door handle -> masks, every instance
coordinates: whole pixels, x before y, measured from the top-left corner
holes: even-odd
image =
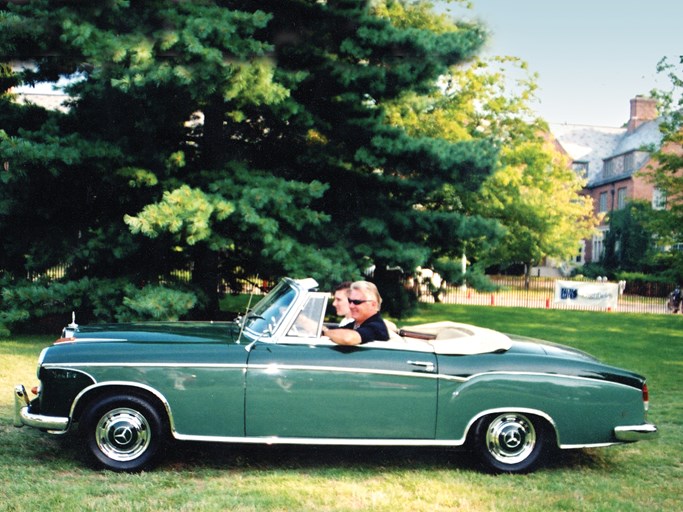
[[[423,371],[431,373],[435,373],[435,365],[433,362],[425,361],[416,361],[410,360],[406,362],[408,363],[407,364],[414,366],[420,367]]]

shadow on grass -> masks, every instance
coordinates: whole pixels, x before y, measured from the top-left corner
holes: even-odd
[[[304,469],[313,470],[341,469],[370,471],[401,470],[456,470],[485,472],[474,454],[464,449],[393,447],[350,447],[267,445],[238,445],[184,442],[172,444],[160,464],[159,469],[181,470],[185,468],[269,470]],[[573,469],[603,469],[611,467],[610,458],[601,450],[554,450],[540,469],[556,470]]]
[[[485,472],[474,455],[466,450],[420,447],[353,447],[278,445],[253,445],[188,442],[171,443],[157,465],[157,471],[243,470],[248,471],[310,470],[325,472],[337,470],[354,471],[451,470],[473,472]],[[89,460],[85,453],[83,442],[77,434],[70,434],[63,437],[54,437],[29,429],[16,429],[9,425],[1,425],[0,437],[5,445],[7,462],[14,464],[54,464],[58,466],[78,466],[86,470],[91,467]],[[545,464],[540,470],[558,471],[569,470],[612,471],[615,464],[609,448],[587,450],[554,450],[549,453]]]
[[[387,447],[264,445],[182,442],[171,443],[157,466],[158,471],[244,470],[248,471],[313,470],[322,472],[340,470],[354,471],[455,470],[485,472],[474,455],[467,450],[424,447]],[[16,429],[10,425],[2,424],[0,430],[5,443],[0,450],[0,455],[9,464],[54,464],[58,466],[75,466],[87,471],[91,466],[80,437],[75,433],[60,437],[54,437],[29,429]],[[609,448],[587,450],[554,450],[549,453],[545,464],[540,470],[576,470],[611,471],[615,464]]]
[[[217,468],[280,469],[340,469],[344,468],[373,469],[391,468],[400,469],[425,469],[450,467],[455,457],[461,460],[463,468],[474,469],[477,461],[467,452],[456,452],[428,448],[384,447],[347,447],[283,445],[241,445],[198,443],[176,443],[169,449],[161,463],[161,467],[170,465],[176,467],[188,466]]]

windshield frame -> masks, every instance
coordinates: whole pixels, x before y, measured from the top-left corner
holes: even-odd
[[[298,294],[296,289],[284,280],[279,283],[245,315],[243,328],[245,333],[251,337],[268,338],[274,334],[282,320],[291,306],[296,300]]]
[[[317,287],[317,282],[311,279],[303,280],[296,280],[289,278],[284,278],[244,316],[242,327],[244,334],[250,338],[256,340],[268,341],[279,335],[283,335],[282,331],[294,320],[294,316],[299,313],[301,303],[308,297],[310,289]]]

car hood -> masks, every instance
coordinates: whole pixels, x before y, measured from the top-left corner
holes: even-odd
[[[184,343],[199,342],[203,343],[214,342],[228,343],[237,341],[240,333],[240,326],[234,322],[145,322],[137,323],[107,324],[80,326],[74,331],[71,337],[75,342],[96,341],[103,342],[107,341],[126,342],[167,343],[173,342]]]

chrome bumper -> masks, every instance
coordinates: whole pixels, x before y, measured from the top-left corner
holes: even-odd
[[[29,412],[29,403],[28,395],[23,385],[16,385],[14,391],[14,400],[15,404],[14,411],[14,427],[20,427],[27,426],[44,430],[54,433],[63,433],[67,431],[70,422],[68,417],[57,417],[40,415]]]
[[[614,430],[615,437],[620,441],[625,442],[632,442],[657,438],[659,434],[657,427],[652,424],[641,424],[643,425],[624,426],[616,427]]]

